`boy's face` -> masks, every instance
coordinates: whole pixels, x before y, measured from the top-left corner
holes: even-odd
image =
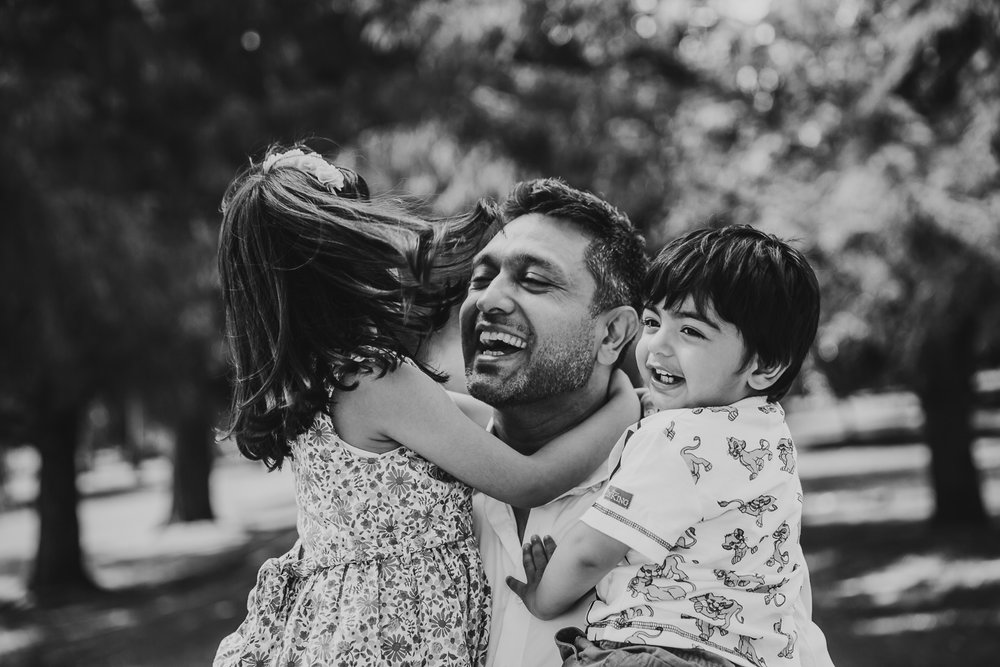
[[[755,359],[744,365],[744,344],[739,329],[718,317],[711,303],[706,309],[705,316],[699,314],[689,296],[677,309],[666,310],[663,301],[643,309],[641,334],[636,347],[637,364],[654,407],[661,409],[707,407],[727,405],[751,395],[753,391],[748,381],[757,364]]]

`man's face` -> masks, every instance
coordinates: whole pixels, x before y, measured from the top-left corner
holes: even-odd
[[[495,407],[530,403],[581,388],[587,383],[594,369],[598,344],[597,319],[589,312],[596,285],[584,262],[584,253],[591,240],[570,223],[539,214],[527,214],[508,223],[475,258],[469,292],[460,312],[467,385],[471,395]]]

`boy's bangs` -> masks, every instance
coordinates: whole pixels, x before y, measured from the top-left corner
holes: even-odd
[[[707,319],[708,310],[713,304],[712,284],[716,281],[710,279],[706,281],[704,260],[693,252],[680,257],[680,253],[672,253],[672,257],[658,258],[648,277],[644,290],[648,297],[644,307],[656,306],[662,302],[665,309],[670,310],[680,308],[686,299],[690,297],[698,314]]]

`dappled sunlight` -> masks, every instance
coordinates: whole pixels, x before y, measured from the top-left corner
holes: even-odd
[[[837,598],[867,597],[875,607],[908,607],[938,602],[946,595],[953,592],[976,590],[992,585],[1000,588],[1000,559],[955,559],[943,554],[927,555],[906,555],[887,566],[843,581],[830,592]]]
[[[42,638],[42,633],[40,629],[36,627],[28,628],[4,628],[4,630],[0,635],[0,655],[10,654],[34,644]]]
[[[905,489],[883,488],[868,488],[866,489],[850,489],[812,493],[807,495],[803,513],[805,525],[842,524],[855,524],[890,521],[921,521],[927,519],[933,510],[933,495],[928,488],[909,488]]]
[[[852,627],[852,634],[862,636],[892,636],[909,633],[946,630],[950,628],[963,628],[993,626],[1000,626],[1000,612],[966,611],[945,610],[934,613],[923,613],[903,614],[857,622]]]
[[[839,524],[850,525],[892,522],[920,522],[930,518],[934,510],[934,495],[928,483],[930,452],[924,444],[906,445],[863,445],[851,447],[825,448],[802,447],[799,457],[799,469],[805,491],[803,516],[806,527]],[[989,512],[995,515],[1000,514],[1000,438],[980,438],[974,448],[974,455],[980,472],[983,497]]]

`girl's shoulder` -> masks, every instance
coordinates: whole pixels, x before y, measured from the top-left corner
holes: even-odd
[[[372,451],[384,451],[400,444],[387,434],[389,423],[394,420],[394,415],[408,403],[420,400],[421,395],[433,391],[441,391],[433,381],[412,364],[401,361],[395,368],[389,368],[383,371],[364,366],[341,379],[353,389],[334,389],[331,395],[331,411],[336,430],[343,440],[361,448]]]
[[[419,369],[417,365],[406,357],[400,356],[397,365],[384,368],[363,365],[342,377],[342,382],[354,388],[347,390],[336,390],[332,396],[334,409],[341,417],[341,422],[345,419],[352,421],[365,420],[375,423],[383,421],[388,411],[403,404],[418,402],[430,392],[444,392],[444,389]]]

